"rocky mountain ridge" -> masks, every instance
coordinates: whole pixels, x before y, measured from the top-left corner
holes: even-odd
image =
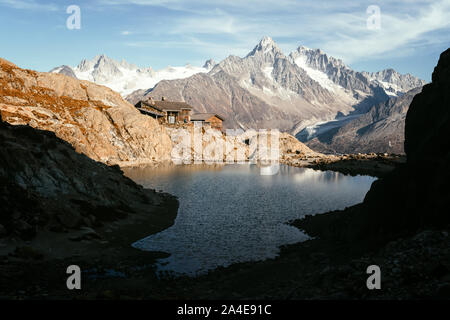
[[[333,130],[327,131],[306,142],[307,145],[317,151],[328,153],[369,153],[374,152],[379,153],[404,154],[404,136],[406,115],[409,107],[415,95],[421,92],[422,86],[411,90],[399,97],[392,97],[388,100],[373,106],[364,114],[352,120]]]
[[[135,91],[126,98],[132,103],[151,97],[158,99],[163,96],[171,100],[184,101],[192,105],[196,112],[220,112],[226,119],[226,128],[275,128],[295,134],[308,126],[318,122],[332,120],[339,116],[366,112],[371,106],[387,100],[390,96],[402,94],[425,82],[409,75],[401,75],[395,72],[374,74],[353,71],[341,61],[327,55],[319,49],[315,50],[300,47],[287,57],[271,38],[264,37],[245,58],[230,56],[214,66],[208,73],[197,74],[189,78],[160,82],[146,90]]]
[[[402,75],[391,68],[376,72],[370,73],[366,72],[362,72],[363,76],[364,75],[373,82],[379,83],[381,87],[383,87],[386,93],[391,96],[400,96],[411,89],[421,87],[425,85],[425,81],[419,79],[409,74]]]

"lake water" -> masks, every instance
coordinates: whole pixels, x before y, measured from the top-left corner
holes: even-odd
[[[353,177],[330,171],[317,171],[305,168],[298,168],[281,165],[277,175],[262,175],[259,166],[247,164],[234,165],[200,165],[134,168],[125,168],[125,174],[138,183],[146,187],[171,193],[179,197],[180,205],[178,215],[173,226],[157,234],[152,235],[132,245],[143,250],[168,252],[170,257],[159,260],[158,270],[193,275],[200,274],[220,266],[227,266],[233,263],[262,260],[277,257],[280,246],[305,241],[309,237],[294,227],[287,225],[289,221],[300,218],[307,214],[321,213],[346,207],[361,202],[375,178],[367,176],[359,176]]]

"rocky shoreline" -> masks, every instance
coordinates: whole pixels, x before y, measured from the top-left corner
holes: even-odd
[[[369,154],[360,154],[332,155],[308,156],[293,154],[286,154],[280,163],[296,167],[305,167],[323,171],[335,171],[347,175],[355,176],[358,175],[368,175],[380,178],[386,176],[387,174],[406,162],[406,156],[402,155],[380,153],[378,154],[373,153]]]
[[[156,259],[167,256],[165,253],[151,252],[144,252],[134,248],[130,245],[136,241],[170,226],[176,215],[178,203],[173,197],[169,197],[161,204],[160,213],[166,215],[167,221],[165,225],[155,225],[154,219],[148,212],[140,214],[131,215],[127,218],[106,224],[102,227],[95,229],[95,237],[76,238],[81,232],[73,231],[62,234],[44,233],[32,241],[23,243],[19,241],[14,243],[15,249],[7,255],[0,255],[0,271],[1,276],[0,299],[83,299],[118,298],[107,294],[108,291],[120,289],[131,295],[134,290],[146,287],[150,284],[145,280],[141,282],[130,280],[127,275],[132,273],[134,278],[144,272],[148,275],[150,279],[157,280],[153,265]],[[66,287],[66,268],[71,265],[79,265],[82,271],[82,290],[69,291]]]
[[[334,171],[353,176],[358,175],[368,175],[380,178],[386,176],[387,174],[406,162],[406,156],[393,154],[376,154],[373,153],[369,154],[353,154],[338,156],[338,159],[327,159],[326,157],[315,161],[307,167],[314,169],[323,171],[328,170]]]
[[[259,262],[236,264],[226,268],[219,268],[205,275],[194,278],[186,277],[174,277],[169,274],[157,276],[154,267],[155,260],[164,257],[164,253],[144,252],[133,248],[129,245],[138,238],[148,235],[148,228],[136,227],[146,220],[118,226],[113,236],[104,230],[98,231],[108,244],[94,242],[77,244],[84,254],[58,259],[48,259],[36,255],[35,251],[25,251],[0,259],[0,269],[3,278],[0,299],[81,299],[85,300],[110,299],[156,300],[167,299],[274,299],[278,300],[313,299],[446,299],[450,298],[450,278],[448,260],[450,253],[450,228],[442,230],[425,230],[413,236],[395,240],[378,250],[337,241],[320,233],[313,227],[298,221],[296,225],[309,233],[315,233],[317,238],[298,244],[283,247],[279,257]],[[65,288],[66,267],[75,263],[82,268],[82,291],[70,291]],[[366,267],[376,263],[383,271],[383,290],[369,291],[366,286]]]

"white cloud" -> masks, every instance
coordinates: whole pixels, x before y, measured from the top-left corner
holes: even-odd
[[[193,34],[235,34],[243,31],[242,25],[237,25],[235,19],[229,16],[228,17],[224,16],[225,17],[213,17],[201,19],[190,17],[184,19],[180,19],[174,27],[170,29],[170,33],[175,34],[182,34],[186,33]]]
[[[32,0],[0,0],[0,5],[2,5],[10,7],[15,9],[32,10],[56,11],[59,9],[57,5],[53,4],[47,4],[37,3],[36,1]]]
[[[322,48],[330,53],[343,58],[348,63],[362,59],[378,57],[389,55],[408,55],[414,52],[414,47],[421,47],[421,44],[428,43],[440,43],[446,39],[442,38],[442,34],[432,32],[448,30],[450,27],[450,1],[438,1],[426,7],[421,8],[415,15],[406,14],[400,15],[395,15],[385,11],[381,11],[381,30],[368,30],[365,26],[365,20],[359,16],[351,15],[337,19],[337,22],[330,24],[340,33],[325,37]]]
[[[158,17],[160,24],[153,24],[147,29],[132,34],[148,34],[161,37],[157,41],[159,46],[197,46],[211,55],[222,50],[235,54],[243,49],[250,50],[263,35],[270,35],[285,48],[293,49],[300,45],[319,48],[349,63],[375,58],[413,54],[425,44],[442,44],[449,40],[442,35],[450,32],[450,0],[405,0],[401,1],[373,0],[352,1],[348,0],[337,1],[295,0],[167,0],[98,0],[102,5],[111,6],[131,5],[164,7],[179,14]],[[381,30],[368,30],[366,23],[367,17],[366,8],[373,3],[381,7]],[[148,42],[137,41],[127,45],[147,45]],[[171,38],[178,36],[179,40],[164,42],[167,35]]]

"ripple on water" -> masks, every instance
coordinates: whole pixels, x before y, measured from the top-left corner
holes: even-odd
[[[178,215],[173,226],[161,232],[138,241],[132,245],[143,250],[168,252],[171,256],[159,260],[158,270],[193,275],[204,273],[219,266],[227,266],[233,263],[262,260],[277,257],[280,246],[306,241],[309,237],[297,229],[285,223],[308,214],[320,213],[343,208],[361,202],[375,178],[367,176],[359,176],[353,177],[330,171],[323,172],[305,168],[297,168],[281,165],[277,175],[261,175],[258,167],[254,165],[235,165],[216,165],[178,166],[138,168],[128,168],[124,170],[126,175],[146,187],[165,191],[178,196],[180,203]]]

